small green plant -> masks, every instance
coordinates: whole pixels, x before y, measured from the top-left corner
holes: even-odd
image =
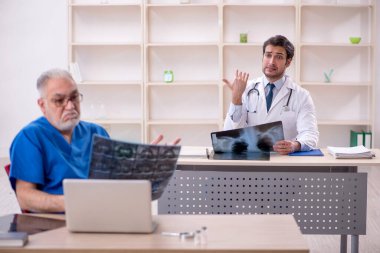
[[[333,73],[334,70],[332,69],[330,69],[328,73],[328,75],[325,71],[324,73],[325,81],[326,83],[330,83],[331,81],[331,77]]]

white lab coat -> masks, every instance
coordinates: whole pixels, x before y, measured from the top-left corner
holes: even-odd
[[[284,130],[284,136],[286,140],[298,140],[301,144],[301,150],[308,150],[317,146],[319,135],[315,111],[315,107],[309,92],[292,81],[290,77],[286,76],[286,80],[281,89],[272,101],[272,105],[268,113],[266,107],[265,85],[263,82],[264,77],[261,77],[256,80],[252,80],[248,82],[246,89],[242,96],[242,108],[234,107],[241,110],[241,118],[234,123],[231,116],[227,113],[224,124],[224,130],[246,127],[277,121],[282,121]],[[256,83],[258,83],[256,87],[259,93],[255,91],[251,92],[248,99],[247,95],[249,90],[253,89]],[[293,91],[290,99],[288,108],[286,108],[287,101],[290,93],[291,88]]]

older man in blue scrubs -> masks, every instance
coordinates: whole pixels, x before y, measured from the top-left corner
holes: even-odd
[[[76,83],[67,71],[55,69],[43,73],[37,80],[37,86],[40,96],[38,104],[44,116],[37,119],[26,126],[18,133],[13,142],[10,149],[11,166],[10,177],[16,180],[16,192],[21,208],[38,212],[64,212],[64,203],[62,181],[66,178],[88,178],[88,165],[93,134],[109,137],[108,133],[100,126],[91,123],[80,121],[80,104],[82,97],[78,90]]]
[[[66,70],[53,69],[43,73],[37,80],[37,86],[40,96],[38,104],[44,116],[32,122],[22,129],[14,139],[10,149],[11,169],[10,174],[11,180],[15,181],[16,192],[21,208],[35,212],[64,212],[64,202],[62,181],[66,178],[87,178],[89,173],[88,167],[93,135],[96,134],[107,137],[109,136],[105,129],[98,125],[80,120],[80,103],[83,97],[71,75]],[[156,144],[164,137],[160,135],[152,144]],[[173,143],[177,144],[180,139],[176,139]]]

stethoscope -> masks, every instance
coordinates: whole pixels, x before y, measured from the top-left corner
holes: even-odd
[[[257,90],[257,85],[261,82],[256,82],[253,88],[250,89],[247,93],[247,103],[246,108],[247,106],[247,112],[250,112],[257,113],[258,103],[260,95],[258,88]],[[252,112],[249,107],[251,104],[249,98],[251,94],[252,93],[257,93],[257,101],[255,109]],[[284,112],[285,111],[289,111],[289,102],[292,95],[293,89],[290,89],[290,92],[286,103],[283,107]]]

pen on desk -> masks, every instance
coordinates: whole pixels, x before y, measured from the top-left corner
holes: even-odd
[[[208,148],[206,148],[206,155],[209,160],[210,156]]]

